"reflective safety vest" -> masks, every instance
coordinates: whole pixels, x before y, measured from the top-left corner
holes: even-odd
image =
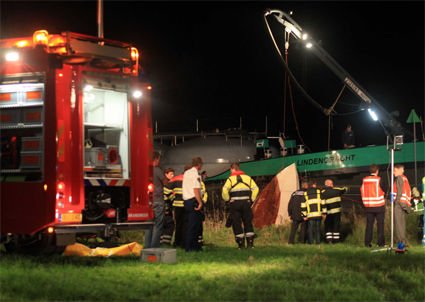
[[[402,193],[400,200],[400,202],[405,204],[409,206],[409,207],[411,206],[410,202],[411,196],[411,190],[407,177],[404,175],[402,175],[403,182]],[[394,192],[394,198],[395,198],[397,194],[397,189],[396,182],[395,180],[393,188]]]
[[[342,201],[342,197],[341,199],[342,194],[346,192],[347,188],[331,187],[326,187],[323,191],[322,189],[321,196],[324,201],[325,199],[326,210],[327,214],[334,214],[339,213],[342,211],[342,207],[341,203]]]
[[[172,205],[175,207],[184,207],[183,192],[182,190],[183,174],[176,176],[172,178],[166,186],[164,186],[164,200],[167,201],[167,200],[172,201]]]
[[[385,200],[384,195],[385,195],[384,191],[380,188],[380,177],[375,175],[371,175],[363,178],[363,182],[360,190],[363,203],[366,208],[376,207],[380,207],[385,206]]]
[[[229,177],[223,187],[222,192],[222,197],[224,201],[228,201],[232,202],[238,200],[255,201],[259,191],[259,189],[254,180],[249,176],[245,174],[241,171],[236,171]]]
[[[304,193],[304,197],[305,201],[301,204],[302,216],[309,218],[307,219],[314,218],[319,218],[323,215],[321,214],[326,214],[327,210],[326,209],[325,201],[321,199],[321,191],[318,189],[309,189]]]

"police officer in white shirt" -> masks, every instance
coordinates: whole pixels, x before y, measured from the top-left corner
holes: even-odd
[[[199,174],[203,163],[201,157],[196,157],[192,159],[192,168],[188,170],[184,173],[182,187],[184,203],[185,213],[187,220],[185,243],[185,248],[186,252],[203,250],[198,241],[198,234],[200,233],[202,222],[202,215],[201,211],[203,204],[201,196],[201,178]]]

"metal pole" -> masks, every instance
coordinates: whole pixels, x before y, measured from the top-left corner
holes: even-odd
[[[158,131],[158,123],[159,122],[155,121],[155,132],[157,135]]]
[[[391,248],[392,250],[394,247],[394,193],[393,195],[394,189],[394,147],[391,147],[391,190],[390,194],[391,206]]]
[[[416,124],[414,121],[413,126],[413,130],[414,148],[414,171],[415,175],[414,182],[414,186],[417,186],[419,182],[418,183],[417,172],[417,157],[416,140]]]
[[[242,117],[240,117],[240,130],[242,130]]]
[[[268,118],[266,115],[265,120],[265,134],[267,137],[268,131]]]
[[[200,120],[196,119],[196,132],[199,132],[199,121]]]
[[[98,34],[98,38],[103,39],[104,37],[104,32],[103,13],[103,0],[97,0],[97,18]]]

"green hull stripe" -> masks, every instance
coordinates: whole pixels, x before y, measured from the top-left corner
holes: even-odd
[[[286,167],[296,162],[298,172],[311,172],[329,170],[336,170],[352,168],[366,167],[373,163],[380,165],[385,165],[389,163],[389,153],[385,146],[372,146],[360,148],[347,149],[297,155],[275,158],[266,160],[247,162],[241,163],[241,169],[251,176],[275,175],[285,167]],[[414,143],[407,143],[402,146],[401,150],[395,152],[395,163],[408,163],[414,161]],[[425,162],[425,142],[417,142],[416,145],[417,163]],[[207,179],[210,181],[223,180],[230,176],[228,171]]]

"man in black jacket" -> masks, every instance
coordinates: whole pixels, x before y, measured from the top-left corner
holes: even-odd
[[[288,214],[291,220],[292,220],[290,234],[288,244],[295,244],[295,236],[299,226],[300,226],[299,241],[301,243],[305,243],[306,226],[306,222],[303,217],[301,211],[301,204],[304,200],[304,193],[307,188],[308,190],[308,182],[303,181],[301,185],[301,189],[296,191],[292,194],[291,198],[288,204]]]
[[[324,199],[327,211],[325,222],[325,234],[327,243],[336,243],[340,241],[340,230],[342,206],[342,196],[348,189],[345,187],[334,187],[333,180],[329,179],[325,179],[325,187],[321,193],[322,199]]]

